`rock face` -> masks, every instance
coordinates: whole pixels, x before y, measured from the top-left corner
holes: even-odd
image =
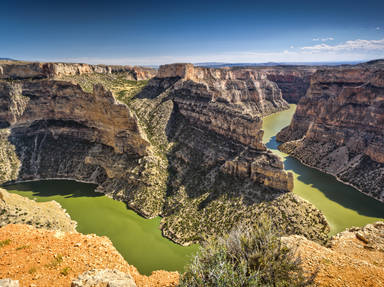
[[[71,282],[80,276],[82,282],[76,279],[76,282],[82,283],[86,286],[95,286],[86,284],[83,279],[88,278],[94,282],[102,275],[106,275],[110,285],[104,284],[99,281],[101,285],[96,286],[130,286],[147,287],[177,286],[179,278],[178,272],[154,271],[151,276],[145,276],[140,274],[135,267],[128,264],[115,248],[107,237],[102,237],[91,234],[86,235],[75,232],[65,232],[42,229],[38,229],[29,225],[19,224],[9,224],[0,228],[0,242],[7,242],[1,248],[2,257],[0,261],[0,278],[9,278],[20,281],[20,286],[27,286],[52,287],[71,286]],[[130,285],[112,285],[112,282],[118,283],[120,278],[125,278],[124,284],[129,282]],[[84,274],[88,270],[100,270],[97,272],[92,271]],[[125,277],[120,277],[123,273]]]
[[[288,107],[275,83],[268,80],[265,74],[247,69],[239,70],[197,68],[189,64],[166,65],[160,68],[158,76],[150,80],[147,86],[133,98],[117,90],[113,94],[126,104],[120,103],[100,85],[96,85],[91,93],[85,92],[79,85],[55,79],[57,73],[87,73],[96,66],[77,66],[53,64],[57,71],[41,64],[22,64],[12,66],[2,65],[2,78],[0,82],[0,153],[4,155],[0,160],[0,170],[8,171],[0,176],[1,182],[59,178],[74,179],[98,184],[98,190],[126,202],[128,206],[147,217],[162,216],[162,233],[180,244],[190,244],[216,233],[225,233],[240,221],[256,222],[258,216],[265,212],[289,233],[298,233],[320,241],[326,240],[328,229],[324,216],[310,204],[297,198],[289,192],[293,187],[292,175],[284,171],[282,161],[266,149],[262,142],[261,117]],[[81,82],[82,77],[76,77],[76,81]],[[101,77],[106,84],[108,77]]]
[[[87,271],[79,276],[79,277],[72,281],[71,287],[99,287],[103,286],[114,287],[137,287],[134,281],[129,273],[124,273],[120,271],[116,270],[104,269],[95,269],[93,270]]]
[[[0,122],[2,126],[1,136],[5,157],[1,159],[0,167],[8,172],[3,175],[2,182],[30,180],[35,179],[66,178],[99,184],[99,191],[109,193],[116,198],[128,201],[129,196],[134,197],[135,192],[145,197],[147,188],[151,189],[151,197],[159,205],[163,204],[155,195],[156,186],[159,186],[156,174],[152,174],[148,164],[156,165],[156,157],[151,155],[150,145],[138,124],[136,116],[124,105],[117,102],[109,91],[104,90],[103,86],[95,86],[93,93],[86,93],[79,86],[67,82],[44,79],[45,80],[5,81],[0,81]],[[144,205],[141,212],[147,215]]]
[[[337,67],[319,70],[313,75],[310,87],[306,96],[300,100],[297,109],[290,126],[284,129],[277,135],[277,139],[285,143],[280,146],[281,150],[290,154],[304,163],[322,170],[335,176],[339,179],[352,185],[363,192],[383,202],[384,199],[384,61],[375,61],[355,66]]]
[[[281,160],[266,149],[262,142],[261,117],[270,113],[288,107],[275,83],[271,83],[263,74],[246,69],[233,72],[227,69],[196,68],[189,64],[162,65],[156,78],[151,79],[146,87],[128,103],[138,116],[148,134],[149,140],[162,156],[168,171],[167,198],[162,214],[163,218],[162,228],[163,234],[175,241],[185,244],[196,241],[202,236],[224,233],[240,220],[252,222],[262,213],[267,213],[278,222],[288,226],[285,230],[297,230],[299,220],[301,226],[316,226],[322,238],[327,229],[324,218],[316,211],[313,216],[305,218],[310,204],[292,198],[293,179],[291,175],[285,172]],[[309,237],[313,236],[313,228],[309,227],[308,232],[301,230]],[[217,210],[226,215],[218,215]],[[292,217],[284,217],[289,212]],[[276,210],[273,206],[279,206]]]
[[[38,228],[42,228],[58,230],[69,232],[70,231],[75,231],[76,222],[72,220],[62,207],[56,201],[44,202],[38,203],[25,197],[9,193],[5,189],[0,189],[0,227],[10,224],[27,224],[32,225]]]
[[[283,98],[289,103],[297,104],[301,98],[305,96],[306,92],[309,87],[311,77],[317,69],[321,67],[313,66],[274,66],[260,67],[259,66],[247,68],[249,69],[267,75],[267,79],[277,84],[281,90]],[[236,67],[237,68],[231,68],[233,71],[245,69]]]
[[[14,80],[19,79],[36,79],[53,78],[65,75],[77,75],[95,73],[105,74],[118,73],[126,73],[128,78],[131,80],[148,80],[156,75],[156,70],[151,68],[126,66],[115,66],[97,65],[66,63],[39,63],[17,62],[4,62],[0,61],[0,79],[10,79]]]
[[[377,222],[361,228],[352,228],[336,235],[330,240],[328,248],[308,240],[300,236],[295,236],[285,237],[282,241],[290,247],[296,248],[296,253],[300,256],[304,270],[310,273],[317,272],[315,279],[316,286],[328,286],[332,287],[345,286],[358,287],[367,286],[383,286],[384,282],[384,222]]]

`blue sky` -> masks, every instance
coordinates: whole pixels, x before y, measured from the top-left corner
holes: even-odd
[[[373,1],[369,0],[351,1],[326,0],[318,1],[278,1],[224,1],[112,1],[16,1],[1,0],[0,5],[0,56],[28,60],[51,61],[64,61],[113,64],[142,64],[146,65],[176,62],[222,62],[315,61],[351,61],[384,58],[384,1]]]

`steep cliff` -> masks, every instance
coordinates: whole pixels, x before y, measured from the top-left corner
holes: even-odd
[[[300,100],[290,126],[284,129],[277,135],[277,139],[285,143],[280,146],[281,150],[290,154],[304,163],[322,170],[337,177],[341,180],[350,184],[367,194],[383,202],[384,200],[384,61],[376,61],[354,66],[343,66],[319,70],[313,75],[310,87],[305,97]]]
[[[267,79],[277,84],[277,85],[281,90],[283,98],[289,103],[293,103],[297,104],[300,99],[305,96],[306,92],[309,87],[311,77],[314,73],[320,67],[316,66],[290,66],[260,66],[246,68],[252,71],[256,71],[265,74],[267,77]],[[245,68],[234,67],[230,69],[234,71],[243,69]]]
[[[240,221],[255,222],[260,214],[266,213],[288,233],[298,233],[323,242],[327,238],[328,226],[323,215],[310,204],[298,198],[291,193],[293,186],[292,175],[284,171],[282,161],[266,149],[262,142],[261,117],[286,108],[288,104],[282,99],[280,89],[262,73],[248,70],[237,70],[196,68],[189,64],[177,64],[160,67],[157,77],[150,80],[139,94],[125,90],[127,78],[117,89],[115,85],[124,79],[117,77],[105,77],[96,73],[68,72],[64,75],[51,77],[51,72],[44,72],[44,64],[31,64],[34,68],[20,64],[24,68],[3,66],[0,88],[0,109],[1,143],[5,157],[0,159],[0,169],[10,170],[3,177],[1,182],[54,178],[69,178],[98,184],[98,190],[125,202],[130,207],[146,217],[163,216],[162,225],[163,234],[179,243],[186,244],[198,241],[212,234],[223,234]],[[112,93],[97,84],[90,93],[85,91],[75,82],[87,87],[89,83],[101,83],[115,87]],[[116,98],[126,104],[118,103]],[[68,81],[57,80],[64,78]]]
[[[285,172],[281,160],[266,149],[262,143],[261,116],[288,107],[276,85],[267,80],[264,75],[247,70],[239,70],[234,73],[226,69],[197,68],[188,64],[162,65],[158,73],[138,95],[133,98],[125,98],[125,102],[136,112],[148,135],[149,140],[164,160],[164,165],[168,166],[167,199],[162,215],[164,217],[162,226],[163,234],[180,243],[188,243],[211,234],[223,234],[239,221],[254,222],[261,213],[267,213],[274,219],[276,224],[284,225],[288,233],[296,232],[304,233],[309,237],[323,240],[328,227],[323,216],[308,203],[297,198],[289,192],[293,186],[293,176]]]
[[[2,182],[13,180],[20,181],[24,180],[54,178],[69,178],[98,184],[98,190],[121,200],[133,202],[131,207],[139,210],[148,217],[160,212],[163,200],[164,180],[155,172],[159,161],[152,153],[145,135],[140,129],[135,115],[124,105],[117,102],[109,91],[105,91],[102,86],[95,86],[93,93],[86,93],[78,86],[67,82],[52,80],[27,80],[23,81],[0,81],[0,123],[2,123],[2,146],[6,147],[6,156],[0,160],[3,168],[12,170],[3,175]]]

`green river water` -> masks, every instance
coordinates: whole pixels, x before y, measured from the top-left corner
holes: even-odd
[[[185,265],[190,259],[197,249],[197,245],[185,247],[178,245],[163,237],[159,228],[161,218],[146,219],[138,215],[133,211],[128,209],[125,204],[107,197],[100,193],[94,192],[96,186],[95,185],[66,180],[46,180],[42,181],[33,181],[7,186],[3,186],[10,192],[19,194],[38,201],[46,201],[55,200],[61,204],[67,211],[70,215],[72,219],[78,222],[77,231],[85,234],[94,233],[98,235],[104,235],[110,238],[116,248],[122,255],[126,259],[129,264],[133,265],[143,274],[150,275],[152,271],[161,269],[171,271],[178,271],[182,272]]]
[[[384,216],[384,204],[363,194],[357,190],[349,186],[338,181],[332,176],[302,164],[297,160],[281,152],[277,149],[278,145],[275,136],[282,128],[289,125],[295,111],[296,105],[291,104],[289,110],[279,112],[263,118],[263,124],[264,134],[263,141],[269,149],[283,158],[285,169],[293,173],[294,177],[294,193],[307,200],[313,204],[324,213],[330,226],[331,230],[330,235],[333,235],[352,226],[362,226],[379,220],[383,220]]]
[[[77,231],[87,234],[91,233],[108,236],[119,251],[129,263],[137,267],[140,272],[147,275],[158,269],[183,271],[183,268],[197,249],[197,246],[182,247],[161,236],[161,231],[159,230],[160,218],[150,219],[144,219],[132,211],[126,208],[125,204],[94,192],[95,185],[63,180],[50,180],[44,181],[27,182],[4,187],[10,191],[40,201],[57,200],[67,211],[73,220],[78,222]],[[281,129],[289,124],[295,110],[295,105],[291,105],[289,110],[277,113],[263,119],[264,141],[268,148],[277,154],[283,157],[286,170],[293,172],[294,176],[294,192],[312,203],[324,213],[331,227],[331,235],[352,226],[361,226],[384,218],[384,204],[364,195],[353,188],[339,182],[333,177],[303,165],[292,157],[278,151],[275,136]]]

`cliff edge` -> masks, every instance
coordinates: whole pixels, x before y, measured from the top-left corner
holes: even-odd
[[[282,130],[277,136],[277,140],[283,143],[279,148],[283,151],[297,158],[304,163],[333,175],[342,181],[352,185],[364,193],[380,201],[384,201],[384,84],[384,60],[353,66],[345,66],[329,68],[319,70],[313,75],[310,87],[305,97],[300,100],[290,126]]]

